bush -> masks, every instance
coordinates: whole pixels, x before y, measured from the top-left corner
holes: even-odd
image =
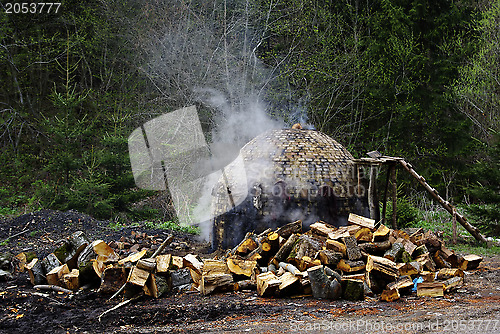
[[[403,228],[412,226],[412,223],[419,220],[421,215],[419,209],[415,208],[407,199],[406,197],[397,198],[397,206],[396,210],[397,218],[397,222],[398,228]],[[386,218],[387,223],[392,221],[392,212],[393,214],[392,202],[388,201],[387,205]]]

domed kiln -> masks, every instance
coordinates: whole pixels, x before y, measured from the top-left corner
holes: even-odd
[[[305,227],[319,220],[337,226],[346,225],[348,216],[350,212],[370,217],[367,196],[368,180],[354,164],[352,155],[340,144],[328,136],[318,131],[298,129],[271,130],[256,137],[243,147],[238,158],[224,169],[223,174],[213,191],[212,209],[214,219],[212,241],[213,248],[230,248],[238,244],[250,230],[259,233],[268,228],[275,228],[296,220],[301,219]]]

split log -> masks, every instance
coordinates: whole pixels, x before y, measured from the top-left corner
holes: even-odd
[[[448,268],[444,268],[440,269],[437,275],[437,279],[440,280],[446,280],[455,277],[464,277],[464,273],[461,269],[457,268],[452,268],[454,269]]]
[[[422,266],[419,262],[415,261],[412,261],[412,262],[401,264],[401,266],[398,266],[399,274],[401,276],[413,276],[417,275],[421,272],[422,268]]]
[[[326,249],[341,253],[345,258],[347,255],[347,249],[344,243],[329,239],[327,240],[326,241]]]
[[[108,294],[114,293],[118,291],[127,281],[128,274],[128,270],[121,266],[112,266],[105,269],[102,275],[101,280],[101,284],[98,291],[99,293]]]
[[[257,292],[259,296],[270,296],[275,294],[280,286],[281,282],[275,274],[271,272],[267,272],[265,273],[259,274],[256,278]]]
[[[172,265],[173,269],[180,269],[184,268],[184,262],[182,257],[178,256],[172,256]]]
[[[424,280],[424,282],[434,282],[435,280],[436,273],[431,271],[422,271],[420,274],[420,275]]]
[[[198,274],[202,275],[203,263],[198,255],[189,254],[183,257],[183,266],[189,268],[193,270]]]
[[[366,271],[368,272],[365,272],[365,277],[364,281],[368,288],[369,289],[374,293],[381,293],[386,285],[385,279],[381,279],[379,276],[383,275],[376,272],[377,271],[370,272]]]
[[[404,239],[403,243],[402,241],[405,251],[412,257],[415,250],[417,247],[414,243],[409,240]]]
[[[357,272],[365,269],[366,266],[364,262],[360,260],[358,261],[353,261],[342,259],[341,259],[337,265],[337,269],[342,270],[340,271],[348,273]]]
[[[240,243],[231,250],[230,255],[237,255],[244,256],[248,254],[257,248],[258,248],[258,242],[256,241],[256,237],[254,233],[250,232],[248,232]]]
[[[419,246],[423,244],[423,230],[424,229],[420,228],[412,234],[410,236],[410,241],[416,245],[417,246]]]
[[[77,290],[79,287],[79,270],[75,269],[73,269],[70,273],[63,275],[62,280],[63,285],[68,289],[71,290]]]
[[[328,238],[332,240],[338,240],[342,238],[350,236],[350,231],[347,226],[341,226],[343,227],[339,227],[339,228],[328,235]]]
[[[342,238],[342,240],[346,246],[347,252],[347,258],[352,261],[361,260],[362,256],[360,249],[357,244],[357,240],[353,236],[349,236],[349,237]]]
[[[151,273],[147,271],[136,267],[133,267],[130,272],[128,277],[127,282],[137,286],[144,287]]]
[[[208,259],[204,259],[203,262],[203,268],[202,273],[203,275],[220,274],[226,274],[230,273],[230,271],[226,263],[226,261],[220,260]]]
[[[227,267],[233,274],[246,276],[250,278],[255,267],[257,267],[257,261],[251,260],[244,260],[232,257],[226,260]]]
[[[282,245],[274,257],[272,261],[275,265],[277,265],[281,262],[287,259],[288,256],[295,245],[299,239],[299,236],[296,234],[291,234],[288,238],[286,242]]]
[[[268,263],[271,258],[277,253],[280,247],[279,246],[279,239],[280,235],[279,234],[275,232],[271,232],[262,240],[261,245],[261,252],[260,254],[264,263]]]
[[[430,253],[424,243],[423,245],[418,246],[414,251],[412,255],[415,259],[416,258],[424,254]]]
[[[301,220],[297,220],[297,221],[290,223],[280,227],[276,232],[278,235],[285,239],[287,239],[293,234],[297,234],[302,233],[302,222]]]
[[[90,242],[83,231],[77,231],[67,238],[62,245],[57,248],[54,253],[61,263],[66,263],[70,269],[74,269],[77,267],[77,263],[78,257],[83,250],[90,244]]]
[[[371,242],[373,238],[373,233],[370,229],[365,227],[366,228],[362,228],[356,232],[355,237],[358,242]]]
[[[349,224],[353,224],[373,230],[375,229],[375,220],[361,216],[351,213],[350,213],[348,218],[348,222]]]
[[[372,255],[385,254],[383,253],[392,247],[391,243],[387,240],[379,242],[373,242],[363,243],[359,245],[360,250]]]
[[[33,285],[40,285],[45,283],[46,281],[41,262],[38,258],[35,258],[25,266],[28,272],[30,280]]]
[[[332,268],[335,268],[342,258],[343,254],[338,252],[336,252],[329,250],[321,250],[317,253],[322,265],[329,266]]]
[[[339,279],[346,279],[363,280],[363,282],[366,278],[366,277],[365,273],[361,273],[357,274],[344,275]]]
[[[250,280],[244,280],[236,282],[235,282],[234,286],[234,290],[236,291],[251,290],[256,290],[256,281],[254,280],[248,279]]]
[[[58,267],[60,267],[62,264],[56,256],[52,253],[49,253],[42,261],[42,267],[45,274],[47,274],[55,268]]]
[[[280,295],[288,295],[294,293],[298,290],[299,290],[300,285],[300,281],[299,277],[296,276],[290,272],[287,272],[280,276],[279,279],[281,283],[278,288],[280,292]]]
[[[441,282],[424,282],[422,283],[418,283],[417,286],[417,296],[422,297],[420,296],[437,297],[443,297],[444,295],[444,284]]]
[[[398,262],[401,258],[401,256],[404,250],[404,247],[402,243],[398,242],[397,242],[393,244],[391,249],[387,250],[384,255],[384,258],[388,259],[394,262]]]
[[[54,268],[49,272],[47,274],[46,278],[49,285],[65,286],[64,285],[62,281],[62,277],[70,272],[68,267],[67,264],[64,264]]]
[[[137,268],[145,270],[151,273],[155,271],[156,267],[156,259],[152,258],[147,258],[145,259],[141,259],[137,262],[136,266]]]
[[[367,260],[366,269],[367,272],[375,271],[379,272],[387,276],[390,280],[394,280],[399,274],[396,264],[392,261],[386,258],[370,255]]]
[[[143,289],[146,295],[151,296],[155,298],[159,298],[160,297],[171,290],[171,288],[168,283],[168,279],[167,278],[157,274],[151,273]]]
[[[394,288],[390,289],[388,288],[383,291],[380,297],[380,300],[388,302],[391,302],[400,299],[400,294],[398,290],[399,289]]]
[[[182,286],[184,285],[193,283],[189,268],[181,268],[183,269],[174,270],[170,272],[170,279],[172,288]]]
[[[160,255],[156,256],[155,261],[156,259],[156,272],[159,273],[166,273],[171,269],[173,269],[172,259],[172,255],[170,254],[166,254],[164,255]]]
[[[325,223],[321,222],[317,222],[315,223],[310,225],[310,229],[312,233],[321,237],[328,237],[329,234],[334,232],[334,229],[330,227],[328,227]]]
[[[428,270],[433,272],[436,271],[436,265],[429,255],[429,253],[425,253],[416,258],[415,261],[419,262],[422,266],[424,268]]]
[[[378,228],[373,234],[373,238],[372,241],[374,242],[378,242],[386,240],[390,237],[389,236],[391,230],[384,225],[382,223]]]
[[[115,252],[108,244],[101,240],[95,240],[91,245],[93,250],[97,255],[97,259],[105,263],[108,262],[118,261],[119,257]]]
[[[477,268],[483,259],[482,257],[472,254],[468,255],[465,255],[459,267],[463,270],[473,270]]]
[[[306,235],[301,235],[289,255],[287,261],[288,262],[294,265],[301,271],[305,271],[310,264],[312,258],[314,258],[317,252],[322,249],[321,243],[311,238]]]
[[[411,293],[411,291],[414,285],[412,279],[408,276],[400,276],[394,281],[388,284],[387,285],[387,289],[390,290],[394,289],[398,290],[401,294],[407,294]]]
[[[339,299],[342,294],[342,288],[340,284],[337,279],[330,279],[326,274],[323,266],[316,266],[307,270],[308,275],[311,286],[312,294],[314,298],[331,299]]]
[[[127,263],[127,262],[134,263],[135,263],[145,256],[147,252],[147,249],[143,249],[143,250],[134,253],[118,261],[118,264],[123,265]]]
[[[201,279],[203,275],[190,268],[188,268],[193,282],[193,287],[197,289],[199,289],[198,288],[200,284]]]
[[[289,272],[295,275],[299,275],[301,272],[300,270],[293,265],[289,263],[281,262],[279,264],[280,269],[281,268],[282,268],[288,272]]]
[[[360,300],[364,300],[364,291],[365,293],[364,283],[362,280],[346,279],[342,279],[341,283],[342,285],[342,297],[347,300],[354,301]]]
[[[434,253],[433,259],[438,269],[439,268],[451,268],[451,264],[444,258],[441,251],[439,250]]]
[[[464,283],[464,278],[459,276],[455,277],[452,277],[448,279],[443,282],[445,292],[449,292],[456,289],[460,288]]]

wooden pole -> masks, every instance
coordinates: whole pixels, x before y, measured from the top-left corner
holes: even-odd
[[[395,165],[391,165],[391,170],[392,192],[392,226],[395,231],[398,227],[397,226],[397,181],[396,170]]]
[[[388,191],[390,176],[391,166],[389,166],[387,170],[387,174],[385,187],[384,192],[384,198],[382,214],[382,224],[385,225],[386,218],[386,214],[387,200]]]
[[[457,212],[455,207],[453,207],[453,211],[452,226],[453,238],[452,243],[455,244],[457,243],[457,233],[456,216]]]
[[[423,177],[416,173],[412,166],[402,159],[399,161],[404,168],[427,190],[436,201],[440,204],[451,214],[453,214],[454,207],[449,202],[444,200],[438,193],[437,191],[428,184]],[[482,242],[487,243],[486,238],[482,235],[478,229],[467,222],[466,218],[457,212],[456,213],[456,218],[459,223],[473,236],[479,241]]]
[[[368,199],[370,214],[370,218],[375,220],[377,223],[380,219],[380,211],[378,203],[377,193],[376,178],[377,167],[373,166],[370,166],[370,176],[368,192]]]

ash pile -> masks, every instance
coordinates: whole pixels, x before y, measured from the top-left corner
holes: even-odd
[[[393,230],[381,224],[376,225],[374,220],[351,214],[347,226],[334,227],[322,222],[313,223],[308,231],[304,231],[301,220],[258,234],[248,233],[238,245],[221,256],[202,259],[199,255],[191,254],[180,257],[163,251],[173,240],[173,236],[166,237],[154,251],[148,248],[131,252],[126,257],[119,250],[121,244],[113,243],[109,244],[101,240],[90,242],[82,231],[76,232],[66,239],[49,255],[41,259],[22,253],[14,257],[16,271],[26,270],[34,287],[71,293],[82,288],[97,288],[100,293],[109,295],[113,298],[122,294],[129,298],[145,295],[155,298],[179,292],[189,291],[206,295],[222,292],[252,290],[262,297],[311,296],[315,298],[330,299],[362,300],[369,297],[387,301],[398,300],[401,295],[412,294],[419,296],[442,296],[464,285],[464,271],[476,270],[483,258],[476,255],[462,256],[447,248],[442,240],[431,231],[420,229]]]

